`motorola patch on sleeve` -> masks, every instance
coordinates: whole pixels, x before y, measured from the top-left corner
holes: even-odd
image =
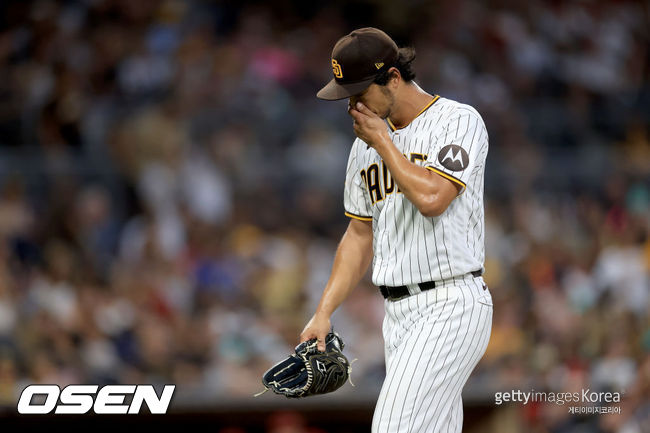
[[[462,171],[469,165],[469,157],[465,149],[457,145],[452,144],[443,147],[438,154],[438,162],[447,169],[453,171]]]

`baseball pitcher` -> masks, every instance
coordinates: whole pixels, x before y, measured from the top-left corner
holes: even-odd
[[[384,336],[386,375],[374,413],[372,432],[461,432],[463,420],[462,390],[469,376],[485,352],[490,337],[493,307],[491,295],[482,277],[484,261],[484,220],[483,189],[488,137],[482,117],[470,106],[425,92],[413,80],[412,63],[416,53],[411,49],[398,47],[388,35],[376,28],[361,28],[340,39],[333,48],[331,59],[333,78],[316,96],[326,100],[349,99],[348,109],[356,136],[348,160],[344,194],[344,209],[350,221],[338,247],[331,275],[315,313],[302,332],[301,342],[316,338],[322,351],[331,326],[329,317],[357,284],[372,261],[372,280],[385,300]]]

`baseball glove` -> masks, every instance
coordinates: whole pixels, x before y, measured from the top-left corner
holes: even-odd
[[[330,332],[326,337],[325,342],[326,348],[324,352],[319,352],[317,348],[317,341],[314,339],[306,341],[296,346],[295,353],[271,367],[262,377],[262,382],[265,387],[264,393],[270,389],[275,393],[283,395],[289,398],[299,398],[333,392],[339,388],[348,380],[351,368],[347,358],[342,352],[345,343],[336,332]]]

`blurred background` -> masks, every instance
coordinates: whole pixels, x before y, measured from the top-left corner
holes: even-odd
[[[329,276],[336,245],[347,225],[342,204],[344,170],[353,135],[345,101],[329,103],[315,99],[315,92],[331,78],[330,52],[337,39],[358,26],[381,27],[399,43],[416,47],[416,81],[427,91],[476,106],[491,135],[486,180],[486,276],[496,303],[490,347],[465,388],[465,432],[650,432],[650,51],[648,2],[619,0],[547,1],[377,0],[316,2],[135,0],[0,1],[0,404],[5,418],[13,416],[20,391],[29,383],[128,383],[177,384],[169,420],[208,421],[218,433],[367,431],[384,373],[382,337],[383,298],[366,278],[332,320],[347,342],[346,353],[354,362],[353,382],[330,396],[295,402],[267,394],[256,399],[262,373],[293,350]],[[621,414],[576,416],[558,404],[495,404],[495,391],[622,391]]]

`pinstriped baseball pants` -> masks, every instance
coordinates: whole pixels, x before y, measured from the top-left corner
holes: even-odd
[[[463,411],[461,392],[469,376],[485,352],[491,333],[493,307],[491,296],[481,277],[470,278],[458,279],[454,285],[445,285],[396,301],[385,301],[386,313],[383,324],[383,332],[385,343],[386,377],[375,409],[372,426],[372,433],[458,433],[462,431]]]

